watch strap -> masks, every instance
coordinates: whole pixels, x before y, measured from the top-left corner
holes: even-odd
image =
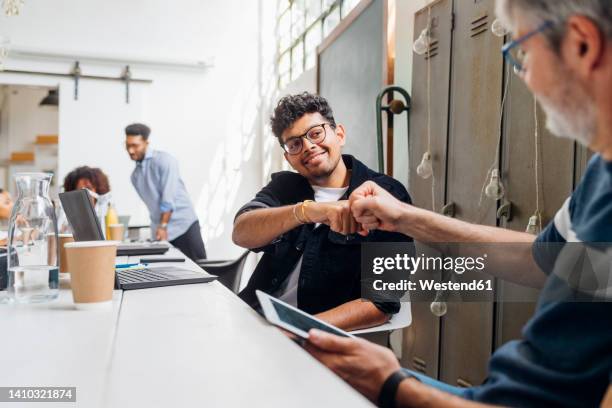
[[[414,378],[418,380],[419,379],[412,375],[408,372],[402,369],[399,369],[388,377],[383,384],[378,398],[378,403],[379,407],[384,408],[396,408],[396,397],[397,391],[399,386],[402,381],[408,378]]]

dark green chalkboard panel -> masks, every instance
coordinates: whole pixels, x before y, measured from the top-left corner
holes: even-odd
[[[345,152],[354,155],[374,170],[378,168],[377,155],[375,105],[377,96],[387,80],[386,23],[385,24],[387,2],[383,0],[374,0],[370,2],[362,2],[365,7],[354,9],[356,18],[352,19],[347,17],[330,37],[319,49],[318,70],[318,93],[328,99],[334,111],[336,121],[343,124],[347,131],[347,141]]]

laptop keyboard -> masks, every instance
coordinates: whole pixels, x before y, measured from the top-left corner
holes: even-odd
[[[216,276],[175,267],[169,267],[162,269],[148,269],[150,268],[119,270],[116,271],[116,288],[125,290],[150,288],[155,287],[209,282],[215,280]]]
[[[150,269],[146,268],[144,269],[136,270],[118,271],[117,273],[120,283],[132,283],[139,282],[158,281],[167,280],[170,278],[167,274],[156,272]]]

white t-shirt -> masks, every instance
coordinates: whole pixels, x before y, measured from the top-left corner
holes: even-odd
[[[297,297],[299,278],[303,257],[300,257],[294,269],[285,281],[280,290],[276,293],[276,297],[293,306],[297,307]],[[337,201],[345,194],[349,187],[335,188],[329,188],[325,187],[311,186],[314,191],[314,201],[319,202],[333,202]],[[321,224],[317,222],[315,228],[319,227]]]

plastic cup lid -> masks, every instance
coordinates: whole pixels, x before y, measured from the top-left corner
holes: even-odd
[[[118,241],[113,241],[101,240],[99,241],[85,241],[69,242],[64,245],[65,248],[83,248],[100,247],[117,246],[121,243]]]

